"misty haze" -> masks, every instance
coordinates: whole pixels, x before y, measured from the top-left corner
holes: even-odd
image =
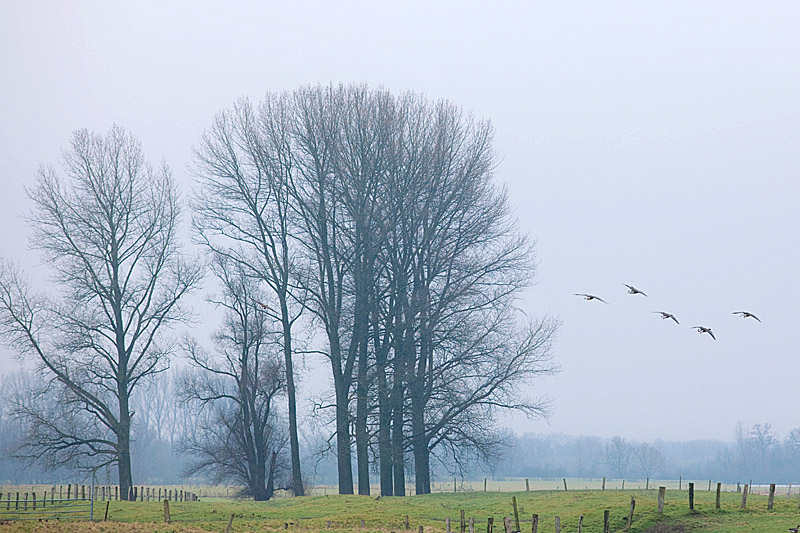
[[[426,529],[431,532],[486,528],[577,531],[784,531],[800,522],[800,419],[794,406],[798,360],[791,334],[796,323],[800,141],[800,7],[785,1],[757,7],[744,2],[674,3],[667,5],[511,2],[497,7],[479,3],[346,4],[44,3],[9,0],[0,4],[0,440],[0,523],[73,518],[115,522],[120,528],[155,520],[208,529]],[[420,504],[413,513],[397,497]]]

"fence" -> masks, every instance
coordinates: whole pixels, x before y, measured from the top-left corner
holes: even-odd
[[[56,499],[51,491],[49,500],[46,492],[37,499],[37,492],[22,493],[17,492],[13,494],[8,491],[6,501],[0,500],[0,521],[13,520],[93,520],[93,500],[85,498]]]

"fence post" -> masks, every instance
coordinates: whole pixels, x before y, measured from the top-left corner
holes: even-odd
[[[170,521],[169,500],[165,499],[164,502],[164,519],[165,523],[170,523]]]
[[[629,531],[631,526],[634,512],[635,504],[635,499],[632,495],[631,500],[630,510],[629,512],[628,519],[626,527],[626,531]]]
[[[26,491],[24,494],[24,511],[27,511],[28,509],[28,494]]]
[[[15,510],[19,510],[19,492],[16,492],[15,509]]]
[[[516,497],[512,495],[512,503],[514,515],[514,521],[515,527],[514,531],[518,531],[517,532],[521,531],[519,517]]]
[[[578,527],[578,533],[582,533],[582,529],[584,516],[582,515],[579,516]]]
[[[716,491],[716,509],[720,509],[721,493],[721,489],[722,483],[718,481]]]
[[[694,483],[690,482],[689,485],[689,507],[691,511],[694,511]]]
[[[462,509],[460,512],[460,533],[465,533],[466,529],[465,515],[465,511]]]
[[[606,482],[606,478],[607,477],[603,476],[602,481],[602,490],[605,490]]]
[[[71,483],[67,485],[67,498],[68,500],[71,499],[71,488],[72,484]]]
[[[682,490],[682,476],[679,476],[679,490]]]
[[[103,521],[107,521],[108,517],[108,513],[110,504],[110,500],[107,500],[106,503],[107,504],[106,507]]]
[[[487,533],[493,533],[493,517],[489,517],[487,521]],[[423,526],[420,526],[420,530],[422,527]]]
[[[487,492],[487,479],[485,476],[484,481],[484,490],[482,491]]]
[[[604,510],[604,518],[603,533],[609,533],[610,523],[610,511],[608,510]]]
[[[622,483],[621,491],[622,490],[624,490],[625,486],[625,481],[623,478]]]
[[[567,490],[567,485],[566,478],[563,478],[564,490],[567,491],[568,489]]]
[[[560,517],[556,515],[555,518],[555,533],[561,533],[561,530]]]
[[[775,483],[771,483],[770,485],[768,503],[768,510],[772,510],[773,509],[773,505],[776,486]]]
[[[740,508],[742,509],[746,509],[746,501],[749,488],[749,484],[745,484],[743,489],[742,496],[742,500]]]
[[[539,518],[538,514],[533,514],[532,517],[532,533],[538,533],[538,526]]]
[[[474,523],[474,519],[472,516],[469,520],[469,533],[475,533]]]
[[[35,510],[36,510],[36,494],[34,491],[32,494],[32,509]]]
[[[658,498],[658,512],[659,514],[663,513],[663,509],[665,502],[665,496],[666,488],[665,486],[661,486],[659,487]]]
[[[709,480],[708,486],[708,490],[710,493],[712,486],[712,482],[713,481]]]
[[[647,477],[646,482],[646,490],[649,490],[649,477]]]
[[[404,522],[405,530],[409,530],[409,517],[410,516],[406,515],[405,516]],[[331,526],[330,525],[330,521],[328,521],[328,526]],[[330,527],[328,527],[329,530]]]
[[[505,533],[512,533],[513,531],[511,521],[511,517],[507,516],[503,518],[504,529]]]
[[[446,531],[447,533],[451,533],[451,524],[449,516],[447,519],[446,517]],[[363,521],[362,519],[362,523],[363,525]],[[362,524],[362,528],[363,530],[363,526]]]

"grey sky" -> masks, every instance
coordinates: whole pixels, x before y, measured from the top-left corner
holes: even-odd
[[[40,163],[55,163],[72,130],[85,127],[102,133],[116,122],[139,137],[150,160],[165,158],[188,193],[191,148],[216,113],[242,95],[258,101],[266,91],[290,90],[307,83],[365,82],[397,91],[411,89],[451,100],[496,125],[497,177],[506,183],[523,228],[538,241],[538,282],[519,305],[529,313],[559,315],[564,323],[555,351],[563,372],[539,384],[555,401],[551,424],[513,419],[515,429],[651,439],[732,438],[734,425],[769,421],[782,435],[800,424],[795,403],[800,361],[794,335],[798,299],[800,163],[800,4],[789,2],[506,2],[492,8],[485,2],[397,2],[271,2],[260,6],[195,2],[0,2],[0,255],[36,265],[20,215],[27,206],[24,191]],[[574,297],[573,292],[592,292],[610,301],[608,306]],[[743,308],[761,316],[761,324],[730,315]],[[712,327],[718,342],[688,328],[698,323]],[[682,325],[660,320],[651,310],[674,312]],[[635,284],[651,297],[628,296],[622,283]]]

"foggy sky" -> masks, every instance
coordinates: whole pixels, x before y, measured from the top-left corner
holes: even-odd
[[[732,438],[735,423],[770,422],[781,435],[800,425],[796,384],[800,360],[794,336],[798,313],[800,125],[800,4],[733,2],[506,2],[495,8],[484,2],[274,2],[261,6],[191,2],[45,2],[0,0],[0,255],[35,268],[40,260],[29,248],[21,214],[30,207],[24,191],[41,163],[55,164],[73,129],[85,128],[104,133],[115,122],[139,137],[149,161],[167,160],[188,195],[191,148],[216,113],[244,95],[258,102],[267,91],[293,90],[302,84],[363,82],[397,92],[410,89],[455,102],[478,117],[491,119],[496,129],[497,179],[506,183],[522,229],[537,241],[537,282],[519,305],[530,315],[554,314],[564,322],[555,349],[562,372],[538,383],[532,392],[550,395],[554,409],[550,423],[509,419],[516,431],[557,432],[646,439]],[[299,391],[303,397],[328,375],[325,369],[307,374]],[[573,292],[593,292],[609,301],[609,305],[579,299]],[[689,328],[699,323],[713,328],[717,342]],[[730,315],[748,309],[763,319],[761,324]],[[682,324],[660,320],[653,310],[674,312]],[[626,295],[624,282],[648,292],[649,298]],[[7,357],[1,360],[5,372],[19,364]]]

